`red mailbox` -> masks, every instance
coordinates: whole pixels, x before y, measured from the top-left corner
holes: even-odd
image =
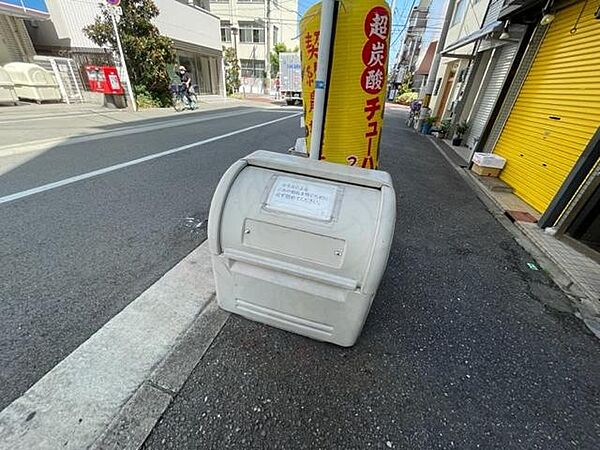
[[[85,70],[87,74],[89,88],[93,92],[98,92],[106,94],[124,94],[124,89],[121,83],[116,67],[112,66],[102,66],[102,67],[90,65],[86,65]]]
[[[88,85],[91,91],[96,92],[104,93],[104,89],[105,79],[104,74],[100,67],[91,65],[86,65],[85,68],[88,80]]]
[[[102,69],[105,81],[104,86],[104,94],[124,94],[124,89],[121,83],[116,67],[110,66],[103,66]]]

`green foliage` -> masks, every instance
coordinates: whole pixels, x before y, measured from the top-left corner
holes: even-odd
[[[436,122],[437,121],[437,117],[432,116],[428,116],[430,117],[425,118],[425,122],[428,124],[433,126]]]
[[[273,49],[274,51],[270,53],[270,62],[271,78],[275,78],[279,72],[279,53],[284,53],[290,51],[284,43],[275,43]]]
[[[465,121],[464,121],[457,125],[456,126],[455,131],[458,136],[462,136],[465,134],[469,127],[468,123]]]
[[[167,70],[167,65],[175,63],[176,57],[171,39],[161,36],[153,21],[160,13],[153,0],[121,0],[121,6],[123,14],[118,23],[118,28],[128,70],[134,90],[141,92],[145,102],[150,98],[150,102],[158,105],[167,106],[171,103],[170,80]],[[101,12],[93,24],[83,28],[84,33],[96,44],[100,46],[110,45],[115,51],[117,46],[111,19],[108,8],[101,3]]]
[[[411,89],[412,81],[412,77],[413,77],[411,73],[407,73],[404,77],[404,78],[401,84],[398,88],[398,94],[401,95],[403,94],[412,92],[412,87]]]
[[[412,102],[416,100],[418,97],[418,93],[414,92],[407,92],[396,96],[395,101],[395,103],[398,103],[404,105],[408,105]]]
[[[140,109],[151,108],[158,108],[163,106],[161,102],[157,101],[147,89],[143,86],[134,86],[134,90],[137,104]]]
[[[451,127],[451,123],[452,123],[450,119],[445,119],[441,122],[440,126],[439,131],[441,135],[446,136],[449,132]]]
[[[236,53],[234,48],[227,48],[223,47],[223,54],[225,69],[225,77],[227,94],[231,95],[237,92],[241,84],[240,79],[240,69],[239,64]]]

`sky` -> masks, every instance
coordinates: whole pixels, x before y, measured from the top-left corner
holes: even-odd
[[[400,48],[404,39],[405,30],[408,14],[414,5],[418,4],[418,0],[396,0],[393,13],[393,22],[391,39],[390,62],[393,62],[396,54]],[[439,36],[446,8],[447,0],[432,0],[429,16],[428,29],[423,38],[422,50],[426,50],[428,43],[435,39]],[[307,8],[319,0],[298,0],[298,10],[301,15],[305,12]],[[392,0],[388,1],[391,7]]]

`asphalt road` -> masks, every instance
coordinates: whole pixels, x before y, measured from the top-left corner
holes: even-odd
[[[290,148],[301,133],[299,118],[295,117],[152,160],[28,196],[8,203],[0,203],[0,331],[0,410],[12,402],[205,239],[202,233],[193,236],[183,225],[183,218],[190,216],[206,219],[213,190],[223,172],[237,159],[256,149],[281,151]],[[217,117],[207,121],[164,128],[159,130],[56,147],[18,165],[0,176],[0,198],[5,196],[232,132],[291,115],[295,111],[238,109],[210,113],[179,115],[172,118]]]
[[[595,449],[600,439],[600,344],[574,316],[546,306],[566,304],[564,296],[542,272],[529,269],[531,259],[486,209],[472,190],[426,138],[404,128],[401,113],[389,111],[384,125],[382,168],[392,174],[398,194],[398,217],[390,263],[361,337],[354,348],[346,349],[318,342],[232,316],[146,442],[145,449],[237,448],[276,449],[456,448]]]

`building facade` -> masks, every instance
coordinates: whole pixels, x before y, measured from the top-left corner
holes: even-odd
[[[420,0],[417,5],[412,8],[407,19],[407,28],[402,45],[396,57],[389,77],[391,86],[389,88],[390,92],[395,92],[395,89],[404,82],[407,76],[414,75],[419,63],[422,58],[422,50],[423,36],[427,29],[429,11],[432,0]],[[414,84],[413,88],[418,89]]]
[[[224,47],[233,47],[236,51],[241,70],[241,84],[240,91],[247,93],[264,93],[269,91],[270,67],[269,56],[275,44],[283,42],[290,51],[299,47],[298,33],[298,0],[280,0],[276,2],[272,0],[211,0],[210,5],[211,11],[220,17],[221,37],[221,42]]]
[[[425,51],[422,51],[420,56],[413,76],[412,85],[413,90],[419,93],[419,97],[423,96],[426,85],[428,81],[429,74],[435,53],[436,53],[438,42],[437,40],[429,43]]]
[[[535,27],[513,79],[495,113],[495,120],[491,121],[478,148],[501,155],[507,162],[500,178],[513,188],[515,194],[542,215],[538,223],[541,228],[553,228],[555,232],[581,248],[600,262],[600,89],[600,53],[597,48],[600,41],[600,1],[552,1],[544,6],[533,2],[508,2],[503,7],[499,17],[512,23],[534,23]]]
[[[499,177],[537,214],[539,227],[548,229],[562,240],[594,260],[600,263],[600,89],[600,51],[600,1],[582,0],[492,0],[486,5],[482,0],[462,8],[459,0],[453,11],[452,24],[442,52],[442,60],[432,100],[432,113],[438,120],[451,119],[454,124],[464,121],[469,125],[464,140],[471,153],[478,151],[498,154],[507,161]]]
[[[472,41],[454,48],[456,44],[460,44],[464,39],[480,29],[488,9],[489,1],[483,0],[456,0],[450,24],[443,49],[441,49],[443,57],[441,61],[430,103],[432,114],[439,121],[453,117],[455,108],[465,86],[468,73],[476,44]]]
[[[154,0],[160,12],[155,23],[162,35],[169,37],[173,42],[178,64],[185,65],[191,73],[194,83],[198,85],[200,94],[224,95],[224,78],[222,60],[222,51],[220,39],[220,23],[218,18],[202,6],[210,7],[208,3],[194,0]],[[47,0],[50,20],[43,22],[32,22],[27,26],[37,52],[42,55],[66,57],[74,59],[82,71],[85,64],[101,65],[106,64],[114,64],[116,59],[112,49],[102,48],[94,44],[83,32],[83,28],[91,24],[100,13],[100,3],[96,0]]]
[[[467,46],[473,45],[472,52],[464,57],[467,65],[463,75],[466,80],[464,84],[458,91],[451,110],[447,112],[455,124],[462,122],[468,123],[468,128],[463,140],[465,145],[473,152],[482,136],[483,131],[490,118],[504,86],[511,81],[511,74],[520,59],[519,52],[523,45],[523,40],[530,37],[527,25],[507,22],[499,20],[500,11],[504,4],[504,0],[490,0],[480,28],[465,36],[445,46],[442,55],[450,55]]]
[[[41,21],[47,20],[49,16],[48,10],[44,0],[0,0],[0,66],[12,62],[32,62],[35,55],[35,49],[26,28],[26,21],[32,20]]]

